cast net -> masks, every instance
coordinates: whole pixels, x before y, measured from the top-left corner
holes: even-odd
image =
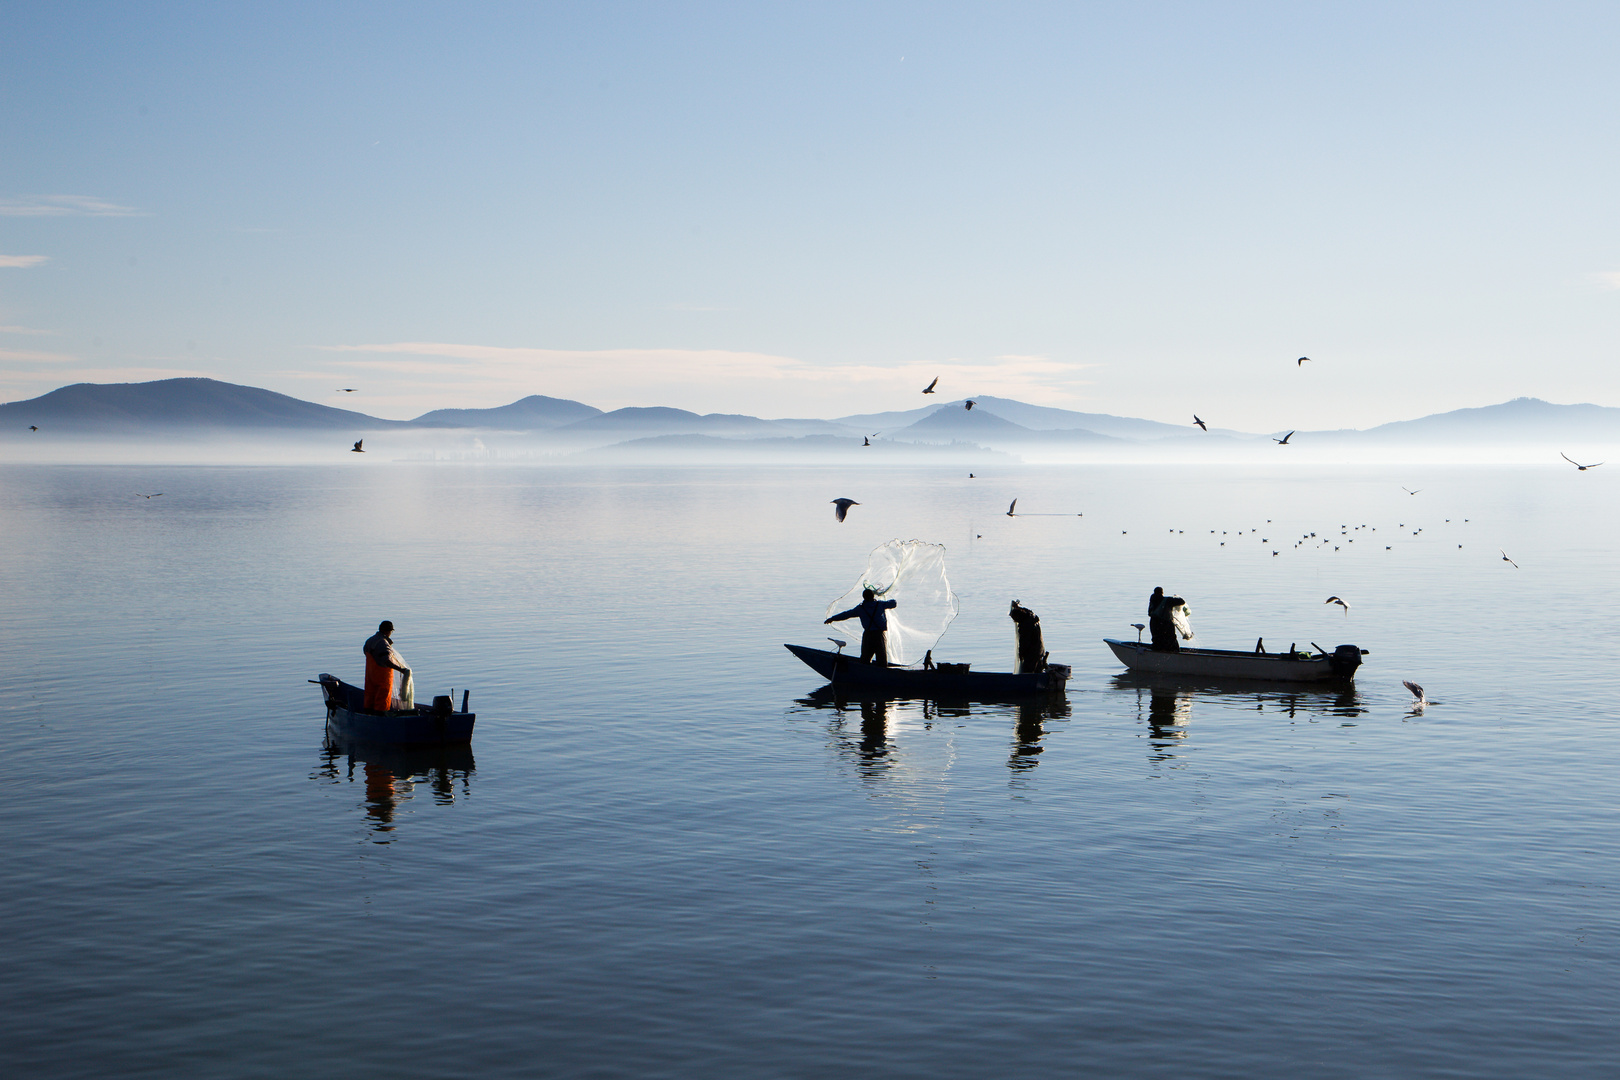
[[[944,565],[945,546],[916,540],[891,540],[872,551],[866,569],[852,588],[827,608],[828,617],[858,606],[862,601],[862,589],[872,588],[878,600],[896,600],[896,606],[886,611],[888,627],[886,642],[889,663],[897,665],[916,664],[938,641],[958,612],[958,599],[950,588]],[[828,626],[849,639],[857,653],[863,629],[857,617]]]

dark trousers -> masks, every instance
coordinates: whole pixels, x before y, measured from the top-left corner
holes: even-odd
[[[860,662],[871,662],[880,667],[889,667],[886,649],[886,631],[881,629],[869,629],[862,632]]]
[[[1160,620],[1150,618],[1150,628],[1153,651],[1180,652],[1180,647],[1177,633],[1172,622],[1168,619]]]

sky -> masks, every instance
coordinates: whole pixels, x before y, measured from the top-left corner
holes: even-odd
[[[988,393],[1059,407],[1258,431],[1359,427],[1522,396],[1620,406],[1620,64],[1620,9],[1610,4],[1146,3],[1080,4],[81,4],[9,2],[0,39],[0,401],[28,399],[65,384],[204,375],[401,419],[438,407],[492,407],[537,392],[606,408],[647,404],[774,417],[833,416],[916,407],[936,374],[945,399]]]

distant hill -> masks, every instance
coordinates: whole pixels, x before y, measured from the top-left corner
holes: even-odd
[[[885,438],[909,441],[927,440],[936,442],[946,439],[971,441],[988,446],[1017,446],[1035,443],[1111,443],[1119,440],[1082,429],[1033,430],[1008,420],[984,408],[975,398],[976,406],[972,411],[960,406],[946,406],[936,409],[915,423],[885,434]]]
[[[0,404],[0,426],[37,426],[82,434],[108,432],[126,433],[136,428],[211,427],[228,428],[342,430],[362,431],[403,426],[399,422],[383,420],[357,412],[320,405],[267,390],[204,378],[176,378],[149,382],[109,384],[82,383],[65,386],[34,399]]]
[[[1435,443],[1537,442],[1550,445],[1583,442],[1620,445],[1620,408],[1583,404],[1561,405],[1523,396],[1498,405],[1464,409],[1381,425],[1364,431],[1332,432],[1362,440]]]
[[[983,409],[1029,430],[1083,430],[1116,438],[1145,439],[1187,435],[1188,430],[1178,426],[1154,421],[1044,407],[988,395],[975,396],[975,413]],[[840,417],[836,422],[856,427],[866,426],[867,430],[898,430],[942,410],[953,408],[964,412],[965,398],[937,405],[931,404],[911,410]]]
[[[553,430],[559,436],[590,436],[610,434],[636,438],[647,438],[668,435],[712,435],[728,437],[805,435],[809,434],[850,435],[849,428],[823,420],[768,420],[740,414],[699,414],[669,407],[628,407],[600,414]]]
[[[410,422],[414,425],[432,427],[477,428],[514,431],[524,431],[554,428],[601,415],[603,410],[575,401],[539,395],[532,395],[504,406],[481,409],[442,409],[430,411]]]

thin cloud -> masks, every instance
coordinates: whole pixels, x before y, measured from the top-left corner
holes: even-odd
[[[120,217],[150,216],[149,212],[118,204],[94,196],[55,194],[0,199],[0,216],[25,217],[60,217],[65,216]]]
[[[1598,272],[1591,276],[1601,287],[1610,290],[1620,290],[1620,271]]]
[[[936,374],[949,395],[995,394],[1043,404],[1072,404],[1081,400],[1079,372],[1090,366],[1041,356],[1005,355],[981,362],[956,359],[892,364],[818,364],[791,357],[754,352],[670,349],[564,350],[434,342],[401,342],[316,347],[325,352],[360,355],[333,361],[336,367],[374,376],[376,395],[402,401],[426,399],[432,386],[451,392],[469,404],[502,404],[534,392],[580,400],[608,409],[632,405],[670,405],[702,411],[739,411],[769,416],[829,416],[927,404],[931,399],[912,400]]]
[[[79,358],[73,355],[48,352],[0,349],[0,361],[51,362],[76,362]]]
[[[41,336],[53,336],[57,333],[53,331],[33,328],[17,325],[0,325],[0,333]]]
[[[0,255],[0,268],[27,268],[39,265],[50,260],[48,256],[38,255]]]

